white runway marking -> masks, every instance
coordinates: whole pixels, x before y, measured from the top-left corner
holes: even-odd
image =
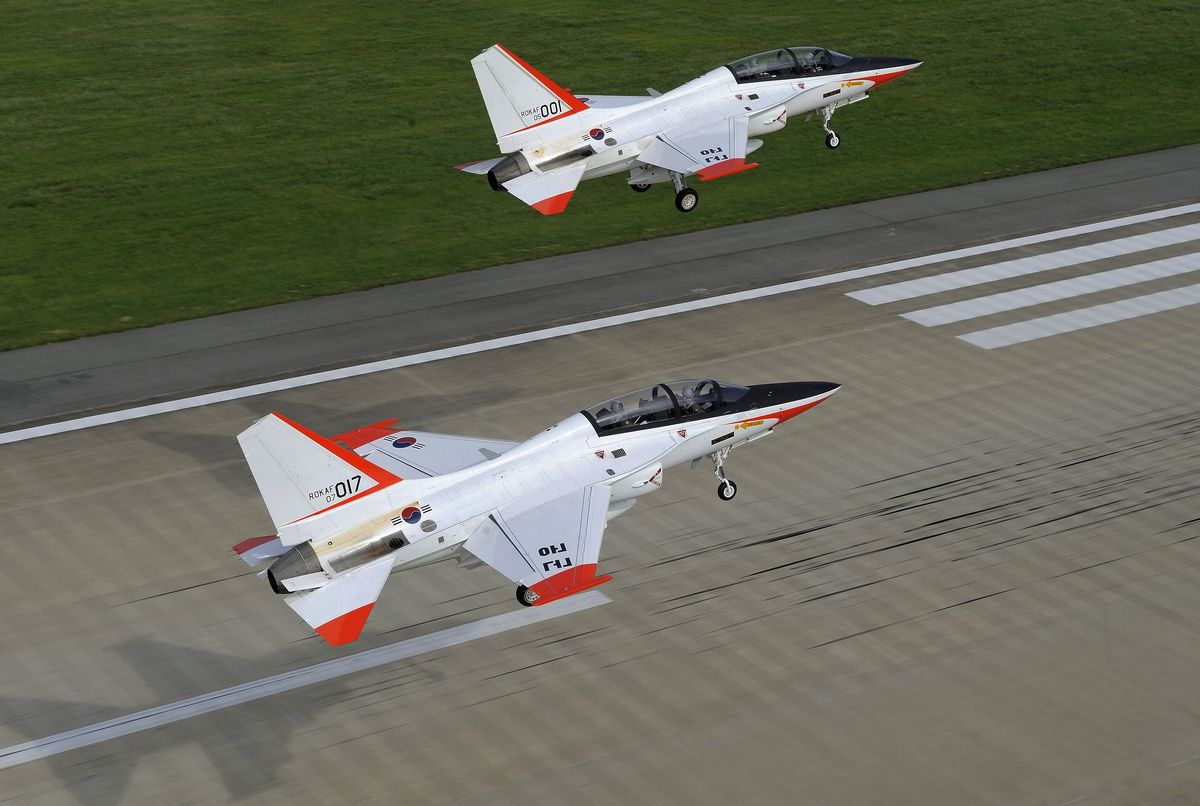
[[[964,334],[957,337],[986,350],[1006,346],[1188,306],[1200,303],[1200,284],[1133,298]]]
[[[0,749],[0,770],[222,709],[384,665],[422,654],[541,622],[608,603],[611,599],[597,591],[590,591],[539,607],[523,608],[400,642],[146,710],[70,731]]]
[[[184,398],[0,433],[0,445],[266,394],[468,355],[580,333],[783,294],[907,269],[1146,222],[1200,211],[1200,203],[1182,206],[955,250],[749,290],[544,329],[442,349]]]
[[[1049,302],[1098,292],[1200,270],[1200,253],[1186,255],[996,294],[901,314],[901,316],[926,326],[937,326]]]
[[[878,305],[1061,268],[1192,241],[1200,238],[1200,224],[1194,224],[1022,258],[848,293],[850,297],[872,305]]]

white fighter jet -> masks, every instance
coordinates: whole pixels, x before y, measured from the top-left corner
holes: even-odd
[[[541,605],[609,581],[596,573],[605,524],[662,486],[665,469],[712,459],[721,500],[732,500],[738,488],[724,473],[730,450],[770,434],[775,427],[830,397],[840,386],[832,382],[804,382],[740,386],[704,379],[663,383],[615,397],[577,413],[522,443],[397,429],[391,419],[327,439],[275,412],[261,419],[239,435],[239,442],[278,534],[248,539],[233,548],[249,566],[273,561],[263,573],[273,590],[332,646],[356,640],[390,572],[455,556],[467,568],[486,563],[513,582],[520,605]]]
[[[648,88],[649,96],[576,95],[559,86],[499,43],[485,50],[471,61],[502,157],[456,166],[469,174],[486,174],[492,189],[507,191],[545,215],[563,213],[579,181],[628,171],[628,186],[641,193],[656,183],[674,183],[676,209],[687,213],[697,206],[698,193],[685,185],[685,177],[695,175],[705,182],[757,167],[745,158],[763,144],[755,137],[783,129],[790,116],[820,114],[829,149],[837,148],[841,141],[829,125],[836,109],[866,99],[870,91],[921,66],[919,60],[895,57],[853,57],[814,46],[781,48],[750,56],[712,70],[664,94]]]

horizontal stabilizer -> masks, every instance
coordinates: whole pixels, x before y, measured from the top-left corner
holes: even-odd
[[[250,538],[239,543],[231,548],[247,565],[254,566],[265,561],[279,556],[286,552],[287,548],[276,535],[265,536]]]
[[[358,638],[379,595],[392,569],[392,556],[385,556],[354,569],[332,580],[323,586],[312,591],[288,596],[284,601],[333,647],[354,641]]]
[[[504,184],[503,188],[545,216],[562,213],[566,208],[587,167],[582,162],[542,174],[533,172],[522,175]]]
[[[486,175],[490,170],[507,157],[507,155],[502,155],[495,158],[480,161],[465,163],[455,166],[456,169],[462,172],[478,175]]]

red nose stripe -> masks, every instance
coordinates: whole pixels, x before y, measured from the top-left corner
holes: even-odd
[[[828,398],[823,398],[789,409],[780,412],[770,417],[777,419],[777,424],[782,423],[815,406],[822,402]]]
[[[900,77],[912,71],[915,67],[910,67],[896,71],[867,78],[866,80],[871,81],[876,87]]]

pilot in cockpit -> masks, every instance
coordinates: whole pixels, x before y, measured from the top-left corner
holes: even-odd
[[[683,415],[686,416],[700,412],[700,408],[697,403],[695,397],[695,388],[691,386],[684,386],[681,391],[679,400]]]

